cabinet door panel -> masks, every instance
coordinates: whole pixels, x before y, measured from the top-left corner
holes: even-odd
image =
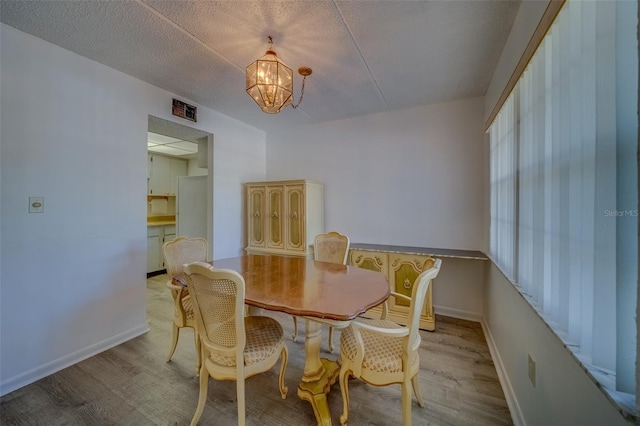
[[[258,187],[248,187],[248,194],[249,203],[248,208],[248,231],[249,245],[255,247],[265,247],[265,241],[264,217],[265,207],[265,186],[260,186]]]
[[[267,188],[268,206],[268,216],[267,221],[268,225],[267,230],[268,234],[267,247],[280,249],[284,248],[283,228],[284,216],[284,201],[283,194],[284,190],[283,186],[272,186]]]
[[[411,297],[414,282],[418,276],[422,271],[422,267],[428,256],[397,254],[389,254],[389,263],[390,271],[389,278],[392,291]],[[390,301],[390,308],[402,312],[408,312],[409,306],[409,302],[393,298]],[[423,307],[423,314],[427,311]],[[425,306],[428,304],[425,301]]]
[[[285,234],[286,236],[286,249],[291,250],[305,250],[304,220],[305,216],[304,205],[304,189],[302,185],[286,186],[287,206],[287,218],[286,222],[287,229]]]
[[[425,262],[433,257],[426,255],[416,255],[388,252],[350,249],[350,264],[363,268],[383,272],[388,279],[391,291],[410,296],[416,279],[423,269]],[[387,301],[388,311],[387,319],[406,326],[409,312],[409,302],[391,297]],[[420,328],[431,331],[435,330],[435,318],[432,300],[433,282],[427,292],[420,320]],[[382,310],[377,307],[368,311],[364,316],[378,319]]]
[[[161,250],[161,244],[162,232],[161,228],[157,227],[147,228],[147,273],[154,272],[163,269],[163,262]]]
[[[361,268],[381,272],[387,277],[388,275],[388,261],[387,254],[383,253],[367,251],[363,251],[352,249],[350,252],[350,264]],[[369,318],[379,319],[382,314],[382,305],[372,308],[365,312],[362,316]]]
[[[167,157],[159,155],[150,155],[150,164],[151,166],[149,182],[149,194],[158,195],[165,195],[169,193],[170,189],[170,159]]]
[[[323,192],[322,187],[319,183],[301,180],[252,182],[246,184],[247,224],[248,243],[246,249],[247,253],[282,254],[289,256],[303,256],[309,258],[313,257],[312,242],[316,234],[324,232],[323,217]]]
[[[163,231],[162,244],[173,240],[176,236],[176,230],[175,226],[168,226],[163,228]],[[166,268],[166,266],[164,262],[164,257],[162,254],[162,250],[160,256],[162,263],[162,269]]]
[[[365,269],[381,272],[387,277],[388,267],[387,254],[383,253],[367,251],[362,251],[353,249],[350,252],[351,259],[350,264]]]
[[[183,160],[184,159],[171,158],[170,161],[169,186],[168,190],[170,195],[175,195],[177,192],[177,180],[178,176],[187,176],[187,161]]]
[[[147,237],[147,273],[155,272],[162,269],[162,262],[159,254],[161,246],[160,245],[160,241],[158,237]]]

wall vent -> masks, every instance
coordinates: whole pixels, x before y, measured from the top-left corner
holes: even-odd
[[[195,122],[197,122],[197,107],[186,103],[176,99],[173,99],[172,112],[173,115]]]

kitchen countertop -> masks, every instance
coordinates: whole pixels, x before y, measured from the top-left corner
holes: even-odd
[[[169,226],[175,226],[175,220],[173,221],[148,221],[147,223],[147,227]]]
[[[147,216],[147,227],[173,226],[177,225],[176,224],[175,217],[174,215],[157,215],[153,216]]]

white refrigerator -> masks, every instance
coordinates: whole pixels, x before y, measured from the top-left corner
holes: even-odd
[[[176,216],[177,236],[196,237],[201,237],[208,240],[207,231],[207,175],[202,176],[179,176],[177,188]]]

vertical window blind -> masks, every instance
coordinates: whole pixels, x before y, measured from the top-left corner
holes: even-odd
[[[490,129],[490,183],[491,191],[490,244],[492,257],[509,278],[513,278],[514,269],[515,241],[513,237],[515,233],[515,179],[516,175],[515,162],[515,149],[516,143],[515,126],[514,95],[511,95],[505,102]]]
[[[607,387],[615,386],[616,371],[628,371],[616,365],[617,282],[616,253],[621,247],[637,249],[637,210],[637,206],[618,206],[617,193],[620,189],[618,173],[616,103],[616,11],[614,2],[570,1],[566,2],[517,83],[490,127],[490,253],[493,260],[578,358]],[[636,235],[616,236],[616,225],[621,216],[635,223]],[[638,191],[636,183],[624,187],[624,191]],[[617,389],[633,394],[635,389]]]

